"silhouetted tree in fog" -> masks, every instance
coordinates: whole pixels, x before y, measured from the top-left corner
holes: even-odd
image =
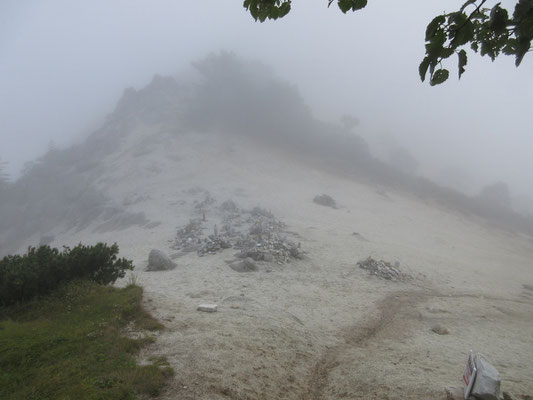
[[[503,182],[498,182],[493,184],[487,185],[483,187],[478,196],[479,200],[485,204],[489,206],[499,208],[510,209],[512,204],[509,189],[507,184]]]

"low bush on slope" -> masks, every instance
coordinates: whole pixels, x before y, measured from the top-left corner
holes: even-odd
[[[93,246],[85,246],[80,244],[72,249],[65,247],[63,251],[47,246],[41,246],[37,248],[30,247],[25,255],[10,255],[0,260],[0,305],[7,305],[28,300],[36,296],[46,294],[56,288],[59,284],[77,279],[87,279],[99,284],[105,285],[115,282],[117,278],[124,277],[125,271],[133,269],[132,262],[123,258],[117,259],[118,249],[117,243],[110,246],[104,243],[99,243]]]

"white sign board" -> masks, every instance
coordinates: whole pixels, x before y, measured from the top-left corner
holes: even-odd
[[[464,399],[466,399],[470,396],[475,379],[477,370],[474,359],[474,355],[471,350],[468,358],[463,375],[463,382],[465,386],[464,395]]]

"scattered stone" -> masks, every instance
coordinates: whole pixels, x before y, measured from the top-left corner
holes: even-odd
[[[194,195],[201,193],[206,193],[208,192],[204,189],[198,186],[195,186],[183,191],[189,194]]]
[[[143,195],[136,193],[130,194],[132,195],[127,196],[123,199],[122,203],[124,206],[128,206],[143,202],[152,198],[148,195]]]
[[[237,257],[243,259],[250,258],[255,261],[267,261],[266,258],[270,258],[270,262],[271,260],[272,262],[273,258],[270,254],[257,249],[246,249],[248,250],[243,250],[235,255]]]
[[[223,212],[230,213],[237,213],[238,211],[238,206],[231,200],[226,200],[228,201],[224,201],[220,206],[220,210]]]
[[[320,205],[330,207],[336,209],[337,209],[336,201],[330,196],[326,194],[321,194],[323,195],[318,195],[314,197],[313,202]]]
[[[216,200],[211,196],[209,192],[205,191],[205,196],[203,200],[199,202],[195,200],[195,209],[202,215],[204,214],[209,207],[210,206],[215,203]]]
[[[439,335],[447,335],[449,334],[449,330],[441,325],[439,323],[431,328],[432,329],[430,330]]]
[[[445,389],[447,398],[445,399],[450,400],[464,400],[464,388],[458,387],[447,387]],[[469,396],[467,400],[474,400],[473,396]]]
[[[197,311],[199,311],[211,313],[217,312],[217,308],[218,308],[216,304],[201,304],[197,307]]]
[[[407,274],[402,273],[398,268],[385,261],[381,260],[377,261],[370,257],[369,256],[366,260],[360,261],[356,264],[361,268],[367,270],[370,274],[382,279],[396,281],[402,281],[407,280],[412,278]]]
[[[176,267],[176,263],[173,262],[165,253],[160,250],[152,249],[149,254],[147,271],[155,271],[170,270]]]
[[[229,263],[230,268],[237,272],[251,272],[256,271],[259,269],[258,267],[251,258],[247,258],[243,260],[235,260]]]
[[[525,284],[522,285],[524,289],[529,291],[533,291],[533,285]]]
[[[270,262],[274,261],[274,256],[273,258],[272,254],[268,253],[263,253],[263,261],[268,262]]]
[[[197,247],[197,253],[199,256],[203,256],[207,254],[214,254],[218,251],[224,249],[231,248],[232,246],[230,242],[222,238],[217,235],[211,235],[201,240]]]
[[[376,190],[376,193],[383,197],[388,198],[386,199],[390,199],[390,198],[386,191],[382,189],[378,189],[380,190]]]
[[[162,224],[161,223],[160,221],[153,221],[155,222],[150,222],[145,225],[144,228],[148,229],[152,229]]]
[[[438,313],[449,313],[450,311],[444,309],[438,308],[436,308],[426,307],[427,311],[431,313],[437,314]]]
[[[250,214],[254,217],[263,217],[269,219],[274,219],[274,215],[269,211],[268,210],[255,206],[250,212]]]
[[[352,235],[359,239],[359,240],[368,242],[369,240],[367,239],[361,234],[357,232],[352,232]]]

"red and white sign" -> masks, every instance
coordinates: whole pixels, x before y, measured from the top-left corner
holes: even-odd
[[[467,399],[470,395],[475,379],[477,371],[475,364],[474,355],[471,350],[468,358],[463,375],[463,382],[465,386],[464,395],[464,399]]]

